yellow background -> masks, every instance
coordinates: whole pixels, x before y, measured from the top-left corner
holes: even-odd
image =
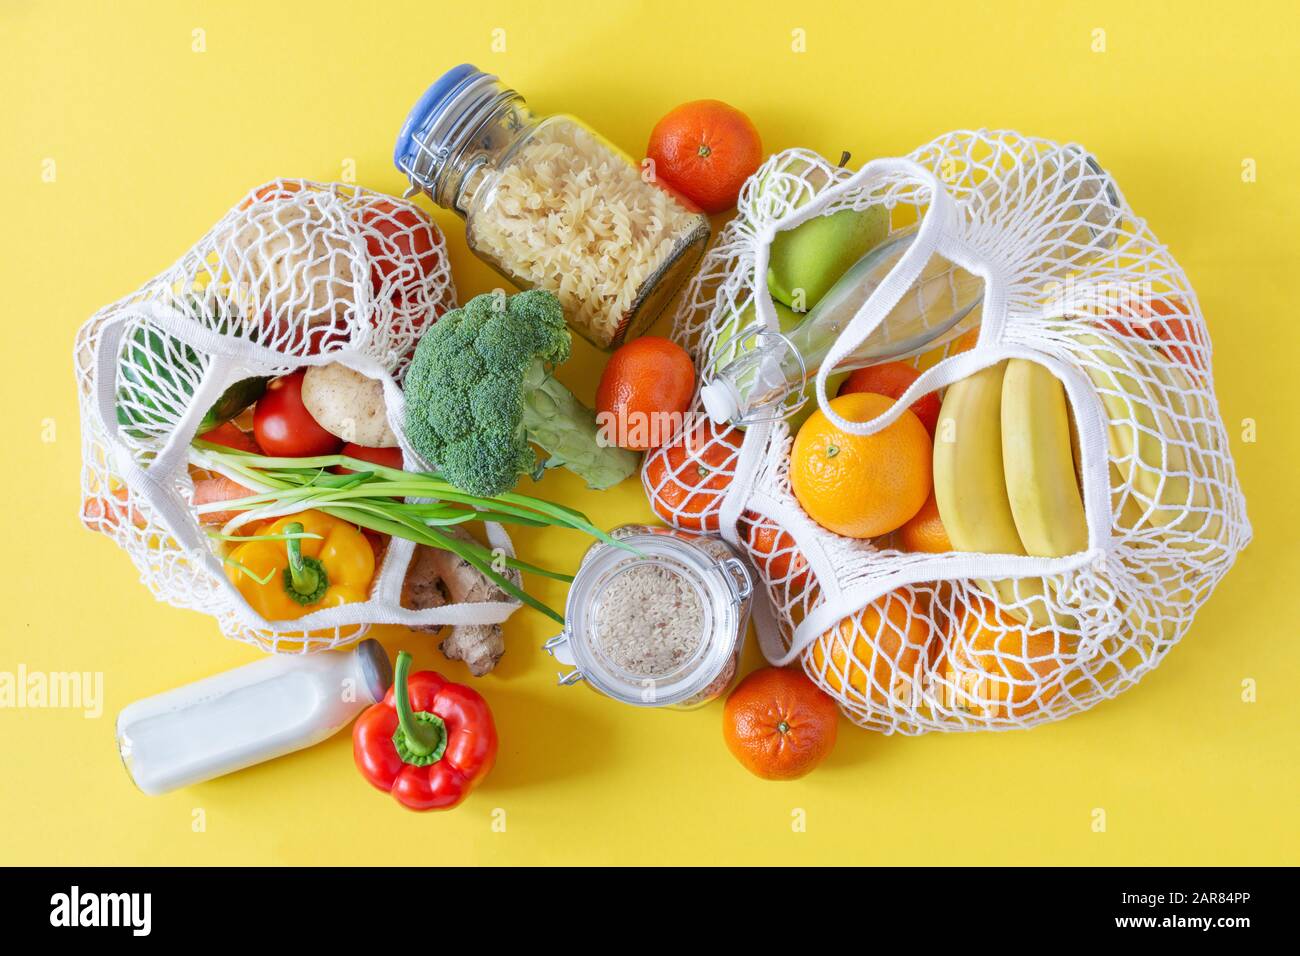
[[[1089,3],[812,4],[606,3],[563,10],[559,3],[4,2],[0,7],[0,209],[5,338],[0,364],[8,436],[0,572],[0,669],[103,671],[106,703],[100,720],[61,710],[0,710],[0,863],[1300,863],[1296,618],[1296,293],[1300,185],[1296,19],[1291,4]],[[405,185],[390,163],[393,138],[411,103],[441,71],[464,60],[499,74],[541,112],[573,111],[639,156],[654,120],[682,100],[716,96],[747,111],[770,151],[797,145],[861,160],[904,153],[947,129],[995,125],[1088,145],[1189,273],[1213,332],[1217,389],[1257,537],[1169,659],[1135,690],[1080,717],[1025,733],[884,738],[845,724],[830,761],[806,780],[785,786],[751,779],[723,749],[719,704],[688,714],[625,709],[582,688],[556,688],[554,664],[538,647],[555,629],[535,612],[520,612],[508,625],[509,652],[495,674],[476,682],[496,712],[503,742],[497,769],[466,805],[450,814],[410,814],[367,786],[353,768],[347,733],[308,751],[161,799],[136,793],[113,751],[112,718],[128,702],[254,659],[257,651],[222,639],[210,619],[153,602],[124,554],[77,524],[79,442],[70,348],[78,324],[170,263],[251,186],[280,175],[338,179],[352,160],[360,184],[395,193]],[[567,474],[551,474],[539,492],[580,505],[605,527],[650,516],[636,482],[597,496]],[[462,298],[499,282],[465,250],[460,222],[440,210]],[[573,568],[586,544],[576,533],[519,534],[522,553],[551,566]],[[389,628],[383,641],[461,680],[424,637]],[[584,345],[561,377],[589,401],[601,358]],[[533,579],[537,594],[560,607],[564,586]],[[791,51],[794,29],[806,31],[806,52]],[[1258,702],[1242,702],[1246,679],[1257,682]],[[1256,161],[1257,182],[1242,181],[1244,159]],[[1257,442],[1242,441],[1244,419],[1256,422]],[[1107,831],[1093,832],[1094,809],[1106,811]],[[494,809],[505,810],[505,833],[492,830]],[[55,160],[55,182],[42,182],[44,160]],[[796,810],[806,811],[806,833],[791,828]]]

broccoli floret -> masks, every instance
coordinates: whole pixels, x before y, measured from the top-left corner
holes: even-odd
[[[607,488],[633,474],[638,462],[634,453],[599,443],[596,416],[551,375],[552,369],[570,358],[571,340],[558,299],[548,291],[531,290],[508,297],[500,293],[478,295],[460,308],[446,313],[422,336],[405,379],[406,434],[416,451],[438,467],[447,480],[468,493],[490,498],[513,488],[520,475],[540,473],[531,441],[551,455],[545,466],[561,465],[582,476],[592,488]]]

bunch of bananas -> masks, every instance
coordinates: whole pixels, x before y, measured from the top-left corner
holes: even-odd
[[[1017,358],[998,362],[951,386],[944,397],[934,445],[934,490],[941,519],[955,549],[969,552],[1060,557],[1087,548],[1088,535],[1073,449],[1071,421],[1063,384],[1043,365]],[[1005,609],[1033,625],[1074,625],[1054,614],[1041,578],[977,582]]]
[[[1015,357],[988,367],[948,388],[939,419],[934,450],[934,490],[941,519],[955,550],[1059,558],[1088,548],[1077,437],[1063,384],[1042,364]],[[1097,391],[1107,419],[1111,495],[1115,532],[1128,540],[1186,558],[1224,552],[1222,508],[1216,504],[1215,485],[1208,476],[1219,435],[1202,387],[1154,344],[1132,335],[1118,335],[1080,324],[1070,331],[1071,350]],[[1029,625],[1077,630],[1077,623],[1043,579],[977,581],[1004,609]],[[1191,598],[1178,563],[1138,562],[1137,579],[1171,603]]]

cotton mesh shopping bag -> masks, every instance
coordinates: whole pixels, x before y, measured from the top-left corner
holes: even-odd
[[[678,308],[673,335],[691,353],[707,382],[718,373],[719,354],[789,354],[791,336],[781,335],[766,279],[772,240],[814,217],[878,206],[889,210],[893,263],[848,314],[823,360],[783,395],[720,424],[706,416],[699,394],[686,429],[646,459],[642,480],[654,510],[675,526],[718,533],[747,552],[766,583],[769,605],[754,612],[762,650],[773,665],[799,662],[854,722],[874,730],[909,733],[1025,727],[1075,714],[1132,686],[1177,643],[1251,534],[1213,387],[1209,337],[1196,297],[1179,265],[1124,199],[1116,183],[1084,149],[1002,131],[959,131],[942,136],[904,158],[876,160],[851,173],[804,149],[776,154],[745,184],[735,219],[722,231]],[[1025,359],[1047,368],[1065,387],[1087,529],[1087,545],[1059,558],[1004,552],[907,553],[892,535],[866,540],[841,537],[812,522],[790,490],[791,413],[805,394],[842,430],[869,435],[895,421],[918,398],[1000,367],[1008,359]],[[873,354],[909,356],[921,377],[877,419],[847,422],[828,406],[827,380],[841,359],[875,349]]]
[[[83,522],[109,535],[130,557],[157,599],[214,616],[224,634],[271,651],[303,652],[328,649],[357,641],[371,624],[440,625],[500,623],[519,605],[512,601],[452,605],[417,611],[401,607],[401,586],[415,545],[396,537],[386,550],[367,600],[316,611],[294,621],[268,622],[252,609],[225,575],[219,547],[195,517],[190,443],[207,411],[229,386],[255,377],[284,375],[302,367],[337,362],[382,383],[389,425],[400,440],[406,467],[425,467],[404,439],[401,379],[422,332],[456,302],[441,232],[416,205],[349,185],[279,179],[250,192],[174,264],[135,292],[97,312],[78,332],[74,355],[81,413]],[[511,555],[509,539],[498,525],[488,524],[489,543]],[[246,476],[226,475],[261,492]]]

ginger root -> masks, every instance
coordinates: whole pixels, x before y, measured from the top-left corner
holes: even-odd
[[[509,596],[481,572],[452,552],[423,545],[416,545],[403,585],[401,603],[404,608],[420,610],[451,604],[509,600]],[[447,659],[464,661],[473,675],[481,676],[493,670],[505,650],[503,631],[501,624],[486,625],[453,625],[438,646]],[[458,527],[448,527],[445,533],[463,540],[472,540],[468,533]],[[430,625],[412,628],[425,633],[438,634],[444,626]],[[520,579],[517,571],[508,570],[504,573],[518,583]]]

